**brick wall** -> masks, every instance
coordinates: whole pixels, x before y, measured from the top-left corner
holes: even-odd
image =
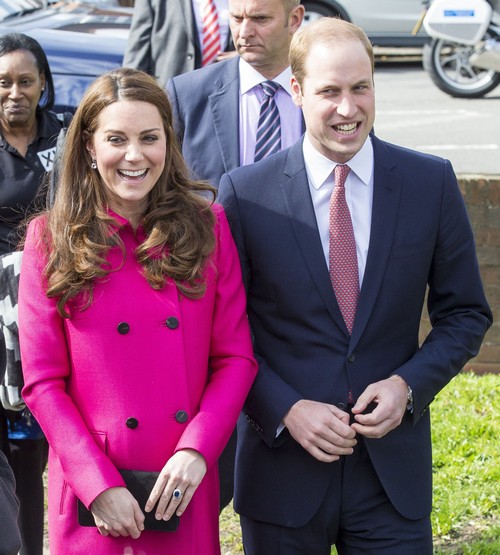
[[[479,354],[475,359],[471,360],[466,369],[480,373],[489,372],[500,373],[500,176],[484,176],[464,175],[459,177],[459,182],[475,234],[478,257],[486,295],[493,312],[494,322],[487,334]],[[421,336],[424,337],[429,328],[429,322],[425,316],[422,323]]]

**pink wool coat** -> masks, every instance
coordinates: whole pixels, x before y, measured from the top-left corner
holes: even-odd
[[[24,398],[45,432],[50,445],[49,470],[49,538],[51,555],[133,555],[214,555],[220,553],[218,534],[218,490],[217,459],[230,435],[257,370],[253,354],[238,257],[222,208],[216,208],[216,250],[206,268],[207,292],[202,298],[194,300],[181,295],[171,280],[163,290],[153,290],[143,276],[133,252],[144,237],[140,229],[135,234],[127,221],[115,215],[126,252],[124,264],[95,287],[93,302],[87,310],[81,310],[77,301],[70,303],[70,319],[62,319],[57,312],[55,300],[47,298],[42,276],[46,259],[38,240],[45,220],[39,218],[30,223],[22,263],[19,298],[20,343],[25,377]],[[88,507],[98,494],[111,487],[124,485],[117,469],[160,471],[174,452],[186,448],[196,449],[206,458],[208,471],[181,520],[177,532],[143,532],[139,539],[102,537],[95,528],[80,527],[77,520],[77,496]],[[117,269],[123,260],[119,249],[112,249],[107,260]]]

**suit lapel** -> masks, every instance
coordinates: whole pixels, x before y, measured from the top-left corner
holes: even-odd
[[[396,165],[386,145],[373,137],[375,165],[371,232],[368,256],[353,332],[350,343],[349,352],[355,348],[366,326],[375,304],[385,273],[393,243],[401,191],[401,178],[394,169]],[[288,215],[296,238],[305,260],[307,267],[328,311],[333,319],[344,333],[348,333],[342,316],[334,295],[317,227],[316,219],[309,189],[302,151],[302,140],[289,149],[284,172],[288,179],[282,183],[281,190]]]
[[[337,303],[333,290],[317,226],[316,218],[310,194],[307,176],[305,168],[302,150],[302,139],[292,146],[288,152],[284,173],[288,178],[280,186],[286,209],[297,241],[301,250],[309,272],[332,318],[344,333],[348,333]]]
[[[187,33],[188,38],[188,42],[195,44],[201,53],[201,47],[199,43],[199,38],[196,26],[196,22],[195,15],[193,9],[192,0],[182,0],[181,5],[181,9],[184,15],[183,19]]]
[[[238,71],[239,57],[235,57],[226,63],[224,69],[215,82],[214,86],[215,90],[208,98],[210,110],[211,110],[216,135],[225,171],[226,172],[239,167],[239,75]],[[236,125],[232,124],[236,121]]]
[[[374,182],[371,233],[367,260],[350,346],[350,350],[354,349],[366,326],[375,304],[383,279],[392,248],[398,212],[402,181],[396,170],[396,165],[386,145],[376,138],[372,137],[374,152]]]

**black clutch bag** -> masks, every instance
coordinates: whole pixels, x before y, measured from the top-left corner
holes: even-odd
[[[154,517],[156,507],[149,513],[144,512],[144,508],[147,500],[160,473],[152,472],[125,470],[119,470],[126,484],[127,489],[129,490],[138,502],[141,509],[145,515],[145,520],[144,524],[146,530],[167,531],[175,531],[179,523],[179,517],[174,514],[168,521],[158,520]],[[79,499],[78,501],[78,521],[81,526],[96,526],[94,518],[92,514]]]

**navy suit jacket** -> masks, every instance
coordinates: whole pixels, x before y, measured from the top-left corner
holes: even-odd
[[[248,310],[260,369],[238,424],[238,443],[235,492],[235,510],[251,518],[280,525],[296,527],[306,524],[320,508],[332,474],[340,463],[322,464],[306,452],[286,431],[276,438],[276,432],[285,414],[299,399],[309,399],[346,407],[349,390],[357,398],[369,384],[399,373],[412,388],[414,395],[414,411],[405,416],[400,426],[382,438],[364,440],[375,470],[394,507],[407,518],[419,520],[430,513],[432,500],[430,421],[428,407],[434,397],[478,351],[492,318],[482,287],[471,227],[451,163],[442,159],[398,147],[372,137],[375,163],[372,223],[368,257],[352,337],[348,334],[332,288],[313,209],[302,152],[302,142],[261,162],[235,170],[221,178],[218,200],[224,205],[238,246],[248,298]],[[429,314],[433,326],[423,345],[419,346],[419,328],[427,285]]]
[[[239,123],[239,56],[171,79],[167,82],[167,90],[172,106],[175,130],[182,147],[183,156],[194,178],[208,180],[213,186],[218,187],[221,175],[240,166]]]

